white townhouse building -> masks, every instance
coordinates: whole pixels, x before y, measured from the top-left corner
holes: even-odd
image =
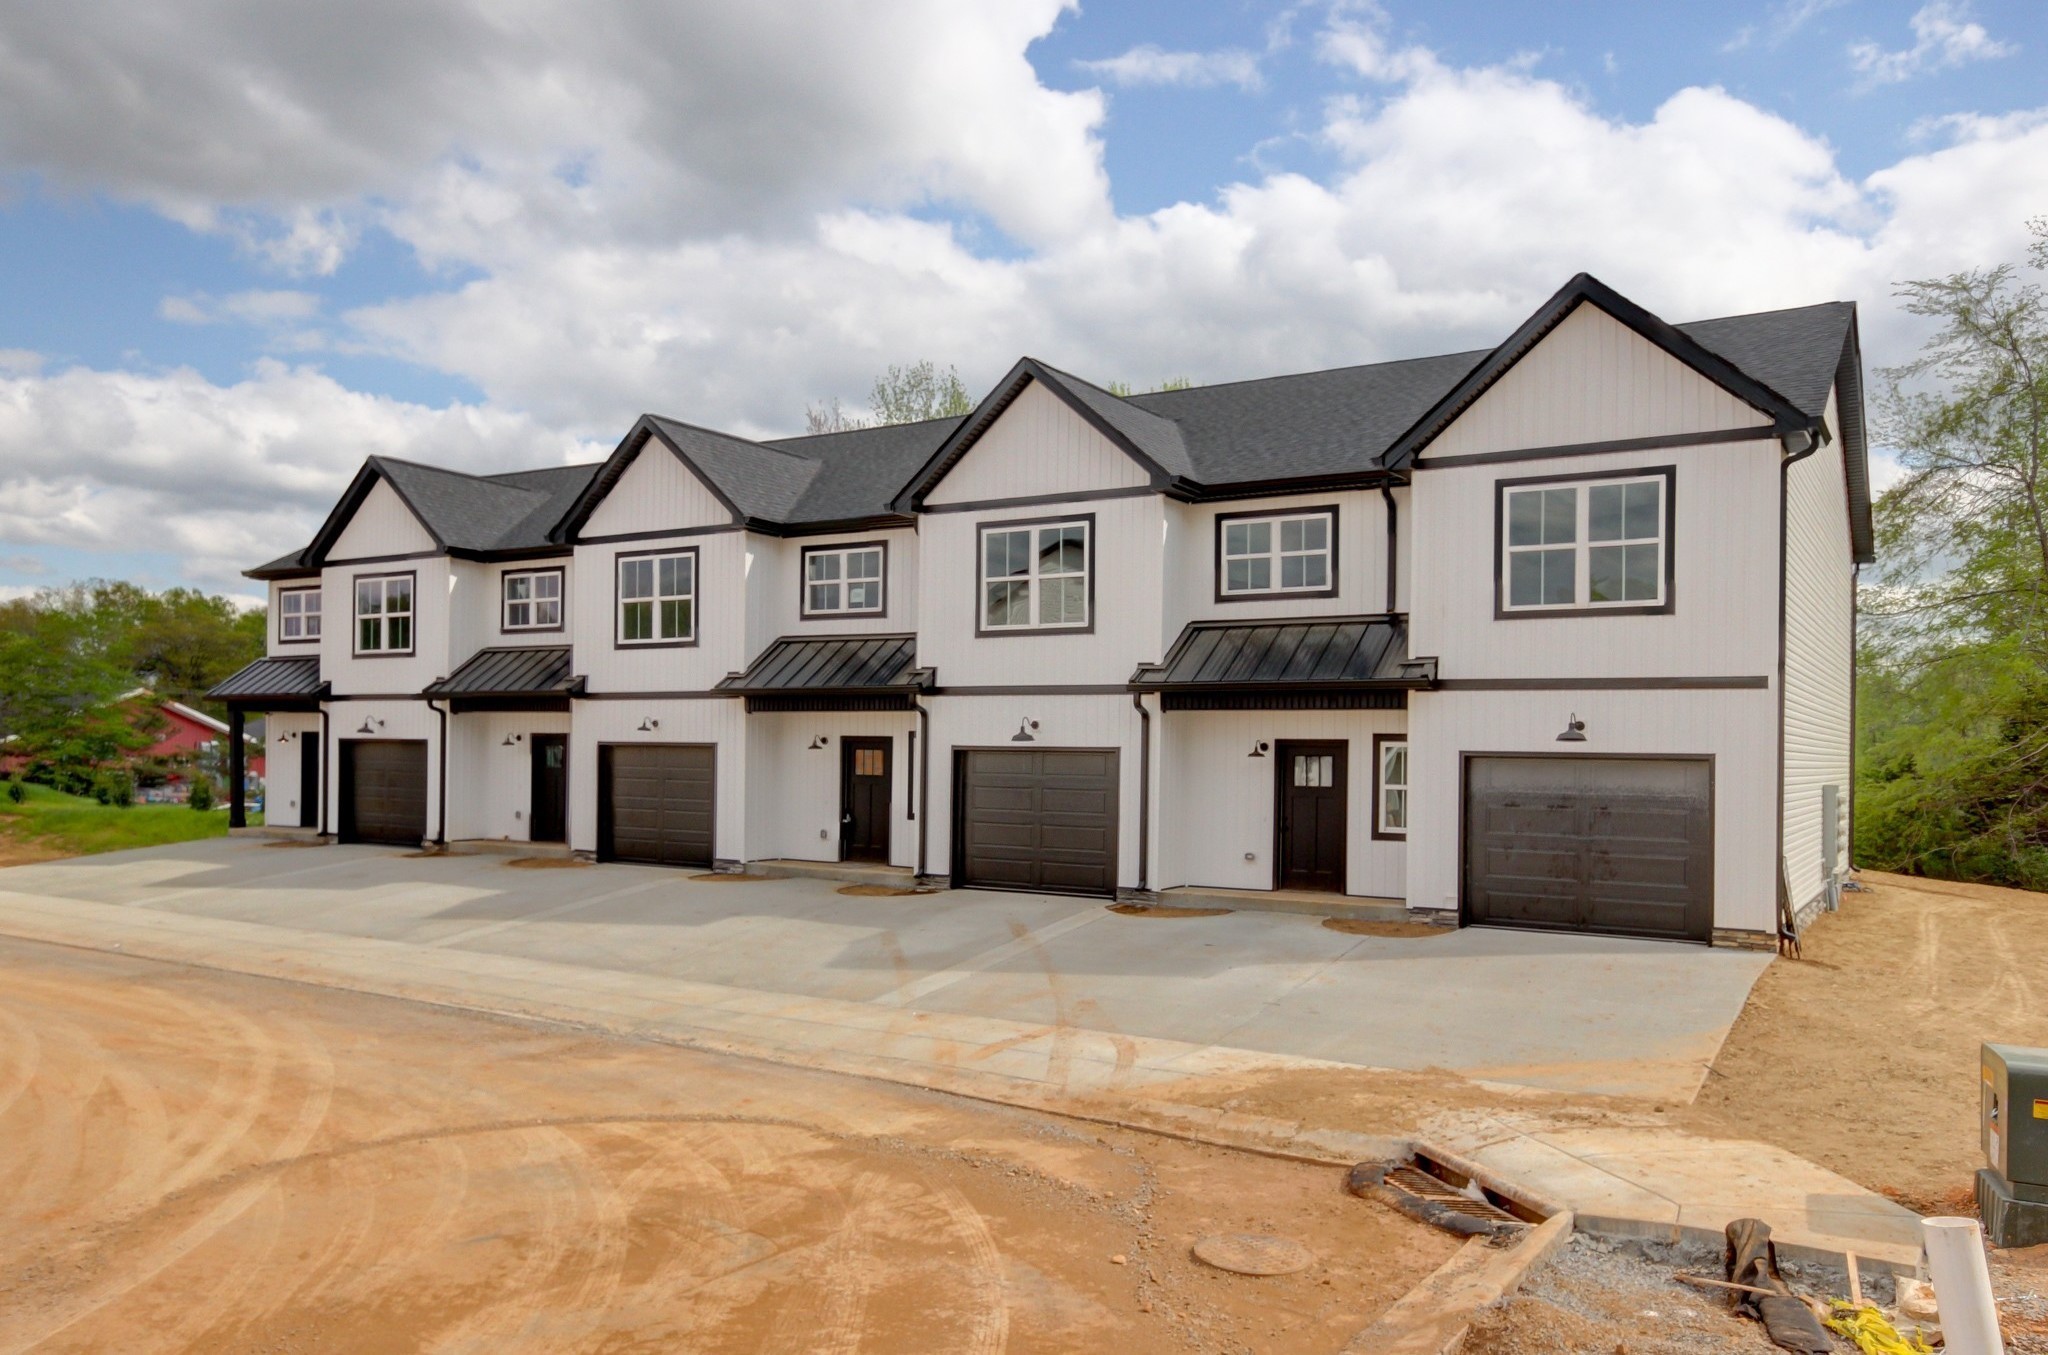
[[[646,415],[603,463],[481,477],[372,457],[307,547],[249,573],[271,585],[270,653],[216,689],[234,713],[270,719],[268,823],[367,842],[550,841],[601,859],[727,869],[761,860],[876,863],[959,886],[1129,897],[1181,886],[1388,901],[1439,921],[1757,945],[1826,899],[1848,869],[1856,571],[1873,551],[1855,306],[1841,302],[1673,326],[1581,274],[1494,349],[1126,397],[1026,358],[965,418],[761,442]]]

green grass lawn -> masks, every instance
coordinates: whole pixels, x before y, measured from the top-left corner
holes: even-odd
[[[103,805],[90,798],[69,795],[43,786],[25,785],[26,799],[17,805],[0,787],[0,848],[12,847],[25,854],[48,856],[83,855],[227,835],[226,807],[200,812],[183,805],[134,805],[124,808]],[[251,814],[250,822],[260,822],[260,816]]]

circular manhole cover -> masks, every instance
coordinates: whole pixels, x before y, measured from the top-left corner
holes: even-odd
[[[1233,1273],[1251,1276],[1274,1276],[1294,1273],[1308,1268],[1315,1260],[1313,1253],[1299,1243],[1285,1237],[1263,1234],[1235,1233],[1210,1236],[1199,1240],[1192,1249],[1195,1257],[1208,1265]]]

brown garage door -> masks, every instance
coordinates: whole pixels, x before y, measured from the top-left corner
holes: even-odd
[[[1466,759],[1464,919],[1471,924],[1595,932],[1706,942],[1711,939],[1713,911],[1711,766],[1705,759],[1471,756]]]
[[[427,835],[428,758],[426,741],[343,740],[341,803],[345,811],[339,833],[344,841],[386,843],[418,846]]]
[[[960,886],[1113,896],[1116,882],[1117,793],[1118,756],[1115,750],[1048,749],[1044,750],[970,750],[959,753],[955,816],[955,880]]]
[[[599,854],[602,859],[654,864],[708,867],[713,863],[715,749],[713,745],[633,745],[601,745],[599,752]]]

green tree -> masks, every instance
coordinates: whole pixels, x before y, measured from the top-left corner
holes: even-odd
[[[892,365],[874,381],[870,394],[870,418],[861,418],[845,413],[836,396],[806,408],[807,431],[812,435],[962,416],[971,412],[975,404],[954,366],[941,369],[927,359],[907,365]]]
[[[1907,310],[1939,324],[1917,360],[1888,372],[1878,406],[1880,439],[1897,450],[1904,477],[1875,504],[1881,571],[1864,592],[1859,694],[1857,851],[1860,862],[1892,869],[2048,888],[2048,298],[2010,264],[1901,285]],[[2048,268],[2048,226],[2036,221],[2029,268]]]

